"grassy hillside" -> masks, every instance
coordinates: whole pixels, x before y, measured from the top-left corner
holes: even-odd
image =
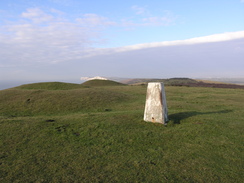
[[[126,85],[108,86],[91,86],[68,90],[60,90],[33,88],[24,89],[18,88],[0,91],[0,137],[1,141],[0,166],[0,182],[188,182],[226,182],[241,183],[243,179],[243,131],[244,111],[243,107],[244,95],[244,89],[231,89],[187,87],[166,86],[166,93],[170,120],[166,128],[159,124],[147,123],[142,120],[145,100],[146,86],[130,86]]]
[[[37,83],[29,84],[22,85],[18,87],[15,88],[18,89],[28,89],[35,90],[33,89],[46,90],[67,90],[83,88],[83,87],[85,87],[80,84],[67,83],[59,82],[45,82],[41,83]]]
[[[227,88],[240,89],[244,89],[244,86],[242,85],[233,84],[227,83],[223,83],[211,81],[201,80],[196,80],[188,78],[172,78],[168,79],[131,79],[123,81],[123,83],[135,85],[143,84],[147,84],[149,82],[162,82],[167,86],[179,86],[198,87],[204,87],[221,88]]]
[[[1,91],[0,100],[0,115],[7,116],[25,116],[48,115],[62,115],[77,112],[102,112],[107,110],[111,110],[118,109],[122,108],[122,104],[126,102],[128,104],[134,100],[131,95],[114,90],[110,90],[101,88],[84,89],[78,90],[15,90],[7,90]]]
[[[96,80],[91,80],[87,81],[82,84],[84,86],[90,86],[88,87],[93,86],[117,86],[122,85],[124,84],[115,81],[109,80],[102,80],[94,79]]]

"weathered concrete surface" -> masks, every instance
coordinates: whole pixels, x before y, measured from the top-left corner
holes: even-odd
[[[165,124],[168,120],[168,112],[167,108],[166,97],[164,88],[164,84],[159,82],[150,82],[152,83],[148,83],[147,91],[145,108],[144,115],[144,121],[151,122],[153,122]]]

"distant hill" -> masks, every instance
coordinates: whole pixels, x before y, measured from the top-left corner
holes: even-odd
[[[115,86],[109,87],[89,87],[77,84],[77,85],[66,83],[37,83],[35,84],[26,85],[10,89],[2,90],[0,92],[0,116],[25,116],[40,115],[67,114],[77,112],[100,112],[109,111],[113,109],[118,108],[125,102],[129,102],[134,100],[130,95],[122,92],[118,88],[118,91],[114,91],[111,89]],[[68,90],[67,87],[71,87]],[[75,89],[79,87],[79,89]]]
[[[128,79],[123,81],[123,83],[135,85],[143,84],[147,84],[149,82],[163,82],[165,86],[178,86],[197,87],[203,87],[222,88],[233,88],[238,89],[236,88],[243,89],[244,89],[244,85],[231,84],[227,83],[222,83],[215,81],[217,82],[212,81],[212,82],[200,80],[196,80],[188,78],[172,78],[168,79]]]
[[[82,82],[82,86],[87,86],[85,87],[89,86],[87,87],[96,86],[114,86],[125,85],[123,84],[115,81],[109,80],[100,80],[96,79],[94,80],[90,80],[83,83]]]
[[[129,79],[122,81],[123,83],[128,84],[147,84],[149,82],[163,82],[164,84],[169,86],[174,85],[190,83],[195,83],[199,82],[193,79],[187,78],[178,78],[162,79],[145,79],[147,78],[143,79],[143,78],[141,79]]]
[[[93,87],[108,86],[122,86],[126,84],[131,85],[144,85],[148,83],[149,82],[162,82],[167,86],[178,86],[199,87],[204,87],[225,88],[237,88],[244,89],[244,85],[239,85],[235,84],[225,83],[217,81],[196,80],[189,78],[180,78],[158,79],[150,79],[144,78],[146,79],[140,78],[142,79],[132,79],[120,80],[120,82],[109,80],[98,80],[100,79],[90,80],[85,82],[81,84],[70,83],[58,82],[42,82],[29,84],[25,84],[17,87],[12,88],[12,89],[16,89],[37,90],[69,90],[85,88]]]
[[[215,82],[219,82],[233,84],[244,85],[244,78],[200,78],[198,79],[211,81]]]
[[[85,87],[80,84],[69,83],[59,82],[40,82],[42,83],[37,83],[27,84],[16,87],[14,88],[17,89],[36,89],[41,90],[39,89],[50,90],[64,90],[77,89]]]

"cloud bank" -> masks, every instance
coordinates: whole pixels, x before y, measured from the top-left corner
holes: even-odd
[[[214,42],[207,42],[195,44],[186,44],[188,45],[181,44],[168,46],[148,47],[143,47],[143,49],[132,49],[125,51],[116,52],[84,58],[82,62],[76,61],[75,64],[81,66],[74,70],[79,71],[84,75],[101,75],[107,77],[111,76],[132,77],[156,78],[183,77],[244,77],[243,69],[244,65],[243,59],[244,57],[244,38],[231,40]]]
[[[206,36],[194,38],[184,40],[168,41],[152,43],[148,43],[142,44],[133,45],[122,47],[115,48],[101,49],[93,50],[93,52],[89,54],[88,52],[87,56],[93,56],[103,54],[109,54],[119,52],[124,52],[143,49],[149,48],[166,47],[171,46],[190,45],[208,43],[221,42],[234,40],[244,38],[244,31],[239,31],[237,32],[230,32],[219,34],[217,34]]]

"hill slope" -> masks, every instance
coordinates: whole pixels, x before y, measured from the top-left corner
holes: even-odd
[[[134,98],[128,94],[114,90],[109,89],[108,87],[104,88],[86,88],[67,90],[67,88],[64,90],[60,90],[60,86],[59,89],[51,87],[51,90],[43,90],[44,87],[41,86],[42,90],[32,88],[40,88],[38,83],[37,87],[30,88],[35,85],[29,85],[27,91],[25,87],[20,87],[21,89],[16,88],[0,91],[0,115],[15,116],[45,115],[56,114],[64,114],[78,112],[88,112],[103,111],[109,109],[118,108],[124,102],[128,102]]]
[[[102,80],[94,79],[96,80],[91,80],[87,81],[82,84],[84,86],[90,86],[88,87],[93,86],[120,86],[125,84],[123,84],[115,81],[109,80]]]
[[[64,90],[77,89],[82,88],[84,87],[80,84],[67,83],[61,82],[40,82],[42,83],[38,83],[28,84],[22,85],[18,87],[15,87],[15,89],[28,89],[37,90],[35,89],[42,90],[40,89],[45,90]]]
[[[146,85],[132,86],[118,86],[90,87],[70,90],[24,89],[12,89],[0,91],[0,137],[1,141],[0,162],[0,182],[181,182],[185,183],[192,182],[243,182],[243,145],[244,112],[243,108],[244,90],[238,89],[228,89],[168,86],[165,87],[170,120],[167,127],[159,124],[148,123],[143,121],[143,115],[146,93]]]

